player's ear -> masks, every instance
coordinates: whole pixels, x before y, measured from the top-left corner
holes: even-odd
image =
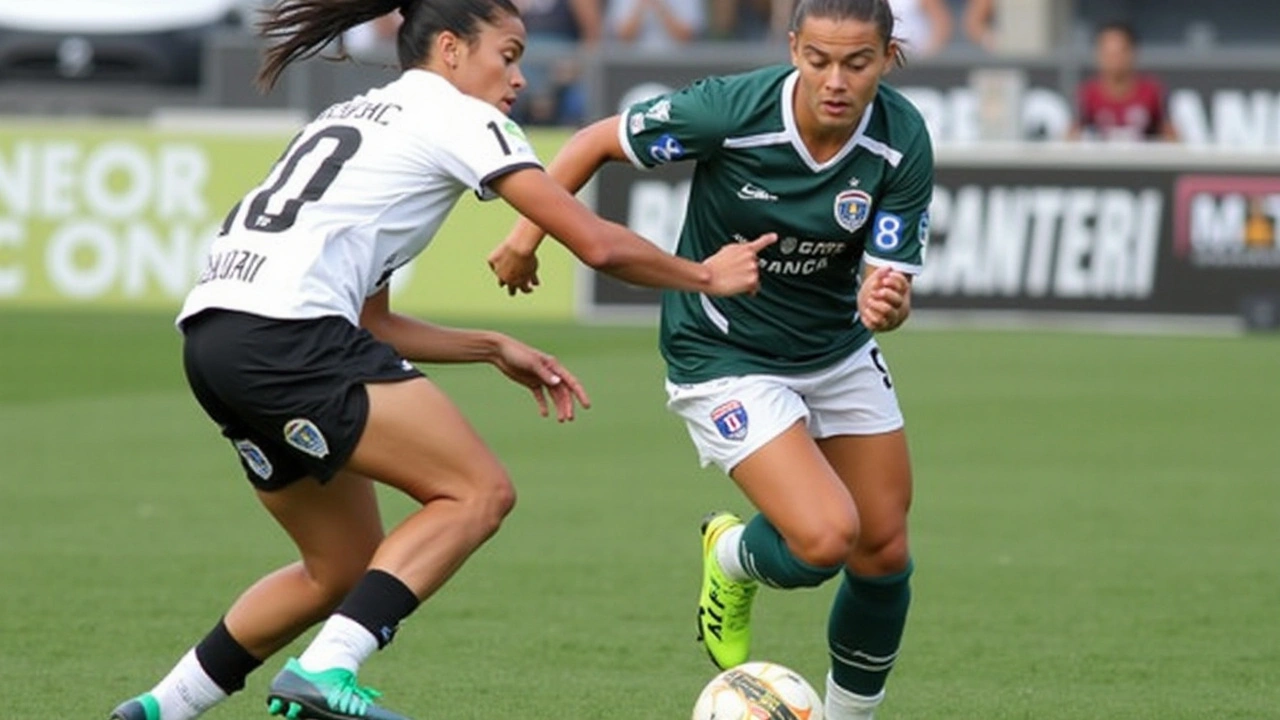
[[[891,38],[886,45],[886,52],[885,63],[882,72],[886,74],[895,68],[905,65],[905,56],[903,46],[899,40]]]
[[[798,38],[796,31],[788,31],[788,43],[791,61],[794,66],[799,66],[800,62]]]
[[[441,61],[452,70],[456,70],[458,66],[461,47],[461,39],[451,31],[443,30],[437,36],[434,49]]]

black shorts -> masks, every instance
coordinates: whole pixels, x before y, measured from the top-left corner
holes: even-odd
[[[185,373],[195,397],[237,450],[249,481],[260,490],[277,490],[307,475],[326,482],[348,461],[366,425],[369,403],[364,383],[397,381],[423,376],[413,365],[399,356],[394,349],[339,316],[300,320],[281,320],[225,310],[207,310],[183,321]]]

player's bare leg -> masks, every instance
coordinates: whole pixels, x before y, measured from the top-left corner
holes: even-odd
[[[346,597],[305,652],[278,674],[267,697],[271,712],[297,718],[395,720],[402,717],[375,704],[376,693],[356,683],[355,674],[362,662],[391,640],[400,621],[440,587],[497,528],[514,503],[514,492],[504,469],[456,407],[440,390],[423,377],[410,380],[368,386],[370,410],[366,427],[347,467],[399,489],[423,505],[389,533],[374,553],[367,572]]]

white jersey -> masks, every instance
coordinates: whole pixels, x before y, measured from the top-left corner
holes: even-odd
[[[440,75],[414,68],[387,85],[325,110],[296,136],[261,185],[250,191],[230,213],[212,247],[206,266],[178,316],[178,322],[210,307],[235,310],[272,318],[297,319],[339,315],[357,325],[362,303],[386,285],[392,272],[425,249],[463,192],[470,188],[485,200],[495,198],[487,183],[519,168],[542,167],[520,128],[495,107],[462,93]]]

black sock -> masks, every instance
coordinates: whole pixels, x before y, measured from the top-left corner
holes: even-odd
[[[228,696],[244,688],[246,676],[261,665],[262,661],[250,654],[227,630],[224,619],[220,619],[215,626],[195,647],[196,658],[206,673]]]
[[[345,598],[335,612],[357,622],[373,634],[381,649],[391,642],[401,621],[416,610],[421,602],[413,592],[395,576],[380,570],[370,570]]]

